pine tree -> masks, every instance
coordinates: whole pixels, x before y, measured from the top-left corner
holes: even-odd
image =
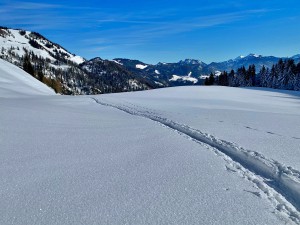
[[[294,90],[299,91],[300,91],[300,73],[297,73],[295,76],[294,80],[294,84],[293,87],[294,85]]]
[[[239,67],[236,73],[235,79],[234,86],[247,86],[248,81],[247,72],[244,66],[240,68]]]
[[[295,65],[295,71],[294,86],[294,90],[299,91],[300,91],[300,63],[298,63],[296,67]]]
[[[210,85],[209,82],[208,78],[206,76],[205,80],[204,85],[207,85],[205,86]]]
[[[34,74],[34,70],[32,65],[30,61],[30,58],[28,54],[25,54],[25,56],[23,62],[23,70],[32,75],[32,76],[36,76]]]
[[[215,79],[213,73],[211,73],[208,79],[209,84],[207,85],[213,85],[215,83]]]
[[[260,79],[259,82],[259,86],[264,87],[268,86],[267,85],[267,77],[268,71],[264,65],[263,66],[258,75]]]
[[[228,75],[228,85],[231,86],[235,86],[235,71],[232,69]]]
[[[296,74],[296,67],[293,59],[290,59],[286,61],[285,70],[285,74],[284,79],[285,77],[284,84],[284,89],[290,90],[294,90],[294,82]]]
[[[228,75],[226,71],[222,72],[219,76],[218,83],[218,85],[224,86],[228,86],[229,84],[228,79]]]
[[[37,77],[38,75],[38,81],[39,79],[42,83],[44,75],[43,74],[41,71],[38,71]]]
[[[275,65],[273,65],[270,71],[270,72],[267,77],[267,87],[272,88],[276,88],[277,83],[277,79],[278,75],[277,74]]]
[[[247,72],[248,74],[248,82],[247,86],[255,86],[256,82],[256,71],[254,63],[253,65],[250,65]]]

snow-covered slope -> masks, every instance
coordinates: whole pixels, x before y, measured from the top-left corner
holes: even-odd
[[[136,67],[137,69],[141,69],[142,70],[148,67],[148,65],[137,64]]]
[[[40,73],[50,83],[54,81],[62,87],[60,92],[64,94],[87,94],[92,92],[89,87],[87,75],[85,72],[80,69],[79,64],[85,61],[82,57],[72,54],[58,44],[52,42],[40,34],[35,32],[0,27],[0,58],[12,63],[20,68],[23,68],[24,58],[28,58],[33,68],[36,77]]]
[[[66,60],[79,64],[85,61],[82,57],[72,54],[57,44],[51,42],[41,35],[35,32],[21,30],[9,29],[0,29],[0,39],[1,53],[2,57],[6,56],[8,51],[20,57],[24,56],[26,52],[32,51],[36,55],[45,59],[47,59],[53,62],[56,61],[57,55],[59,55]]]
[[[37,95],[50,95],[55,94],[53,90],[30,75],[16,66],[1,59],[0,60],[0,97],[19,97]]]

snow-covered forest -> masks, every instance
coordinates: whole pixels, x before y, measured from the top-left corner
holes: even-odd
[[[280,59],[279,61],[270,68],[263,66],[261,70],[256,74],[255,65],[250,65],[248,69],[244,67],[239,68],[237,71],[232,70],[230,73],[225,71],[222,73],[215,79],[214,75],[212,75],[206,79],[206,85],[210,85],[217,84],[222,86],[243,87],[249,87],[253,86],[273,88],[278,89],[291,90],[300,91],[300,63],[296,64],[293,59],[284,60]]]

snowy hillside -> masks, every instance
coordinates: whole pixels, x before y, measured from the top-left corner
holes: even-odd
[[[0,29],[0,36],[1,56],[3,57],[7,56],[9,52],[19,56],[19,57],[23,57],[26,53],[31,51],[35,53],[39,57],[50,60],[53,64],[56,60],[56,56],[60,55],[66,60],[79,64],[85,61],[82,57],[72,54],[57,44],[51,42],[41,35],[37,33],[29,31],[10,29]]]
[[[36,95],[53,95],[55,92],[44,84],[34,78],[30,75],[19,68],[1,59],[0,60],[0,97],[16,97],[14,96],[20,97]]]
[[[78,64],[85,61],[82,57],[72,54],[59,45],[50,41],[39,33],[28,31],[0,27],[0,58],[11,63],[12,63],[22,69],[26,57],[31,64],[33,69],[31,74],[43,82],[50,84],[54,82],[61,86],[60,91],[58,92],[65,94],[88,94],[90,90],[89,90],[87,82],[82,82],[87,80],[87,76],[85,72],[80,69]],[[85,90],[82,89],[84,84]]]
[[[68,96],[54,95],[43,85],[17,68],[1,60],[1,66],[0,131],[1,129],[0,186],[0,224],[147,224],[290,224],[300,224],[299,140],[300,114],[299,109],[300,97],[298,92],[214,87],[191,87],[171,88],[141,92],[90,96]]]

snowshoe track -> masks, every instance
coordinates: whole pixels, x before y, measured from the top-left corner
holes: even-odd
[[[262,193],[270,200],[278,214],[288,218],[296,224],[300,224],[300,172],[290,167],[284,165],[274,160],[265,157],[261,154],[255,151],[247,150],[239,146],[234,143],[219,139],[211,135],[190,127],[184,124],[181,124],[163,117],[157,113],[152,111],[149,109],[128,103],[112,103],[102,99],[92,98],[96,103],[105,106],[111,107],[132,115],[146,118],[156,122],[184,135],[214,151],[218,155],[222,156],[227,164],[226,169],[230,171],[237,171],[240,175],[253,183],[258,189]]]

